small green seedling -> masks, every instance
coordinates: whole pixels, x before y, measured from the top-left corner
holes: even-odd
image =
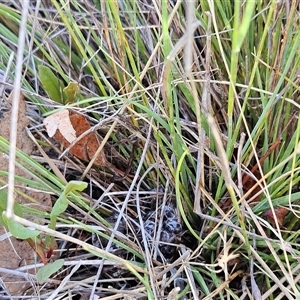
[[[52,100],[56,101],[56,102],[64,104],[69,103],[74,103],[77,99],[80,92],[80,88],[77,82],[69,82],[68,86],[65,87],[63,81],[58,78],[49,67],[41,65],[38,66],[39,77],[42,85],[44,89]]]
[[[1,189],[0,192],[0,225],[5,226],[7,225],[6,220],[4,220],[2,216],[4,211],[6,210],[7,204],[7,194],[5,190]],[[16,202],[14,204],[14,212],[16,216],[22,217],[23,215],[21,206]]]
[[[64,85],[63,81],[58,78],[57,77],[52,71],[49,67],[41,65],[38,66],[39,77],[43,87],[51,99],[57,102],[62,104],[66,103],[67,97],[63,90],[64,89]]]
[[[65,187],[64,191],[62,193],[56,202],[50,214],[50,221],[49,228],[55,230],[56,225],[57,217],[61,214],[66,210],[68,206],[68,202],[67,197],[69,193],[77,191],[82,191],[87,187],[87,183],[79,181],[70,181]],[[50,248],[48,249],[53,249],[54,247],[54,237],[47,236],[46,239],[46,245]]]
[[[36,252],[40,257],[44,265],[37,273],[37,279],[40,283],[44,281],[63,266],[64,260],[60,259],[49,264],[55,245],[55,241],[53,236],[47,235],[44,241],[40,236],[40,231],[28,228],[15,221],[9,219],[2,213],[5,211],[7,204],[7,194],[4,190],[0,190],[0,225],[4,225],[8,227],[10,233],[16,238],[26,240],[29,244]],[[64,213],[68,206],[68,201],[67,197],[71,192],[82,191],[87,187],[87,183],[79,181],[70,181],[65,187],[62,193],[56,202],[50,214],[50,221],[49,228],[55,230],[57,219],[60,214]],[[14,204],[15,214],[22,217],[22,207],[17,203]]]
[[[70,82],[67,87],[66,86],[63,90],[67,97],[68,101],[68,103],[72,103],[76,102],[77,99],[80,92],[80,88],[78,84],[79,83],[74,82]]]
[[[64,260],[63,259],[59,259],[51,263],[46,265],[39,269],[36,275],[37,279],[38,282],[41,283],[47,280],[51,275],[55,273],[63,266],[64,262]]]

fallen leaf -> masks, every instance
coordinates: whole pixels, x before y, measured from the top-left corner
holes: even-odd
[[[257,184],[261,178],[261,174],[259,170],[255,169],[256,170],[251,170],[252,175],[257,179],[255,179],[247,174],[244,175],[242,179],[243,189],[243,190],[246,194],[252,187],[256,185],[256,187],[250,192],[248,197],[246,198],[249,199],[251,198],[259,192],[261,191],[261,189],[260,185]],[[259,202],[262,196],[262,193],[261,193],[254,199],[251,201],[253,205]]]
[[[277,138],[277,139],[274,143],[268,150],[260,159],[258,163],[250,169],[251,176],[246,173],[242,175],[242,185],[243,191],[246,197],[248,203],[252,206],[260,202],[263,192],[259,184],[257,183],[261,181],[261,173],[259,169],[259,165],[262,165],[264,161],[268,158],[271,153],[278,147],[281,142],[281,138]],[[226,212],[232,208],[232,202],[231,198],[227,198],[220,201],[219,204],[223,211]],[[270,212],[268,211],[266,216],[272,219],[272,212],[270,216],[269,216]],[[256,198],[254,196],[257,194]],[[273,220],[274,222],[274,217]],[[283,223],[283,218],[282,221]]]
[[[44,122],[48,135],[55,138],[62,146],[64,149],[69,148],[69,153],[86,162],[89,162],[94,159],[94,165],[101,167],[107,167],[112,171],[123,177],[131,177],[132,176],[121,170],[116,167],[107,160],[104,150],[103,148],[95,159],[94,158],[100,146],[101,142],[101,138],[95,133],[91,131],[91,127],[88,121],[84,116],[66,109],[45,118]]]
[[[29,265],[37,262],[35,253],[31,246],[26,241],[18,240],[13,237],[6,236],[7,232],[5,226],[0,226],[0,235],[8,237],[2,239],[0,243],[0,267],[12,270],[25,265]],[[51,200],[49,195],[44,193],[27,189],[24,184],[18,182],[18,190],[20,193],[15,193],[15,200],[20,204],[25,204],[41,211],[49,211],[51,207]],[[23,94],[20,94],[19,110],[18,115],[17,138],[17,148],[22,150],[25,154],[31,154],[34,148],[34,145],[32,141],[28,136],[26,132],[26,128],[29,124],[29,120],[26,115],[26,105]],[[22,277],[2,272],[1,271],[0,276],[4,283],[4,285],[10,294],[14,294],[21,295],[24,290],[31,286],[31,282],[24,277]],[[9,141],[10,132],[11,112],[11,103],[13,95],[12,92],[7,101],[7,110],[0,121],[0,135]],[[0,166],[0,170],[4,171],[8,171],[8,159],[1,152]],[[16,166],[16,175],[32,180],[33,178],[24,170]],[[7,177],[1,176],[1,179],[5,182],[7,182]],[[35,203],[28,201],[34,199]],[[0,187],[4,186],[1,182]]]
[[[91,160],[94,156],[99,147],[100,146],[96,135],[93,135],[89,136],[86,146],[86,149],[88,157]],[[114,169],[115,169],[112,165],[108,163],[105,154],[104,156],[104,151],[102,151],[95,160],[94,164],[101,166],[108,166],[113,168]],[[121,172],[119,169],[118,172]]]
[[[278,223],[280,227],[282,227],[284,222],[284,219],[289,210],[287,208],[281,207],[279,207],[274,209],[275,217],[274,215],[271,209],[270,209],[262,214],[262,216],[266,217],[270,223],[274,226],[276,226],[275,218],[276,218]]]
[[[251,201],[253,205],[254,202],[255,204],[259,202],[262,196],[262,192],[260,187],[257,183],[261,180],[261,174],[259,170],[259,165],[262,165],[264,162],[275,149],[280,145],[281,141],[281,137],[280,137],[276,139],[276,140],[261,158],[260,159],[258,164],[257,162],[255,166],[251,168],[251,173],[255,178],[255,179],[247,174],[244,174],[242,180],[243,189],[246,194],[252,187],[256,185],[256,186],[252,192],[250,193],[248,198],[251,198],[259,192],[261,192],[255,199]]]
[[[65,109],[61,111],[50,116],[45,118],[44,122],[47,132],[50,137],[53,136],[58,142],[62,144],[63,148],[67,148],[74,142],[76,143],[70,147],[69,151],[71,154],[84,161],[89,162],[94,156],[100,145],[99,137],[95,133],[91,131],[91,127],[87,119],[83,116],[74,112]],[[95,165],[105,167],[111,167],[116,170],[120,173],[121,171],[111,166],[111,165],[107,160],[103,149],[96,158],[94,162]],[[87,133],[85,132],[90,131]]]
[[[57,131],[58,130],[59,130],[65,139],[70,143],[72,143],[76,138],[76,132],[71,122],[69,114],[69,110],[65,109],[62,110],[44,119],[44,124],[48,133],[49,137],[53,137]]]

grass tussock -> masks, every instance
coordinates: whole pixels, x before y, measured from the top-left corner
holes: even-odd
[[[296,1],[108,1],[45,1],[31,1],[9,1],[0,3],[0,68],[3,73],[4,92],[8,93],[13,87],[12,81],[20,76],[21,88],[27,99],[31,136],[44,152],[37,149],[30,157],[17,150],[16,163],[25,166],[36,180],[26,180],[27,188],[50,194],[54,203],[65,191],[66,183],[72,180],[85,181],[89,185],[82,193],[70,192],[68,209],[58,217],[54,231],[37,224],[29,224],[39,230],[55,236],[57,244],[56,257],[64,258],[64,266],[42,285],[32,280],[32,286],[23,294],[41,298],[70,296],[110,299],[296,299],[299,295],[299,253],[298,242],[299,220],[299,135],[300,6]],[[56,140],[48,136],[42,123],[45,117],[64,107],[85,117],[99,136],[108,164],[102,168],[79,160],[60,147]],[[72,101],[53,101],[41,83],[38,66],[47,66],[66,88],[70,82],[77,83],[80,90]],[[27,225],[25,216],[34,214],[49,224],[50,214],[30,210],[24,206],[22,224]],[[0,151],[8,154],[10,147],[8,141],[0,138]],[[22,59],[21,69],[17,64],[17,53]],[[22,16],[26,19],[26,26],[20,27]],[[118,174],[110,165],[122,171]],[[23,54],[17,51],[24,46]]]

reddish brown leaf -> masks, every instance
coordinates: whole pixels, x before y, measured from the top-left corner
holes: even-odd
[[[274,209],[275,215],[275,217],[273,214],[271,209],[262,214],[262,216],[266,217],[270,223],[274,226],[276,226],[275,218],[276,218],[279,225],[281,227],[283,226],[284,220],[285,217],[288,212],[288,209],[283,207],[279,207]]]
[[[87,156],[88,156],[90,160],[94,157],[95,154],[99,147],[99,143],[96,135],[94,133],[93,135],[89,135],[88,138],[86,145]],[[101,151],[99,155],[96,158],[94,162],[95,165],[102,166],[107,166],[108,164],[106,157],[103,151]]]
[[[83,116],[65,109],[46,118],[44,121],[47,131],[50,137],[53,136],[64,148],[68,148],[76,139],[91,129],[91,127],[87,119]],[[70,149],[69,152],[73,155],[82,160],[88,162],[92,159],[100,145],[97,137],[94,132],[91,131],[85,135],[77,141],[75,143]],[[99,166],[108,166],[108,164],[104,151],[101,151],[94,163]]]
[[[69,111],[68,109],[65,109],[46,118],[45,118],[44,122],[48,135],[55,138],[66,150],[74,141],[76,143],[68,150],[71,154],[84,161],[89,162],[93,159],[100,145],[100,138],[94,132],[90,131],[91,127],[87,119],[83,116],[74,112]],[[104,150],[101,150],[94,162],[95,165],[102,167],[106,167],[122,176],[131,176],[122,171],[117,168],[109,162],[107,160]],[[78,140],[76,139],[82,135],[84,136]]]
[[[248,197],[250,199],[260,191],[261,191],[261,187],[256,183],[261,179],[261,175],[258,169],[251,172],[255,177],[256,179],[253,178],[248,175],[247,174],[243,176],[243,189],[246,194],[252,187],[256,185],[256,186],[250,193]],[[252,199],[252,203],[257,203],[260,201],[261,195],[260,193],[253,201]]]
[[[247,195],[246,200],[250,200],[252,198],[251,202],[251,206],[257,204],[260,200],[262,195],[262,191],[259,195],[258,193],[261,191],[261,187],[258,183],[261,179],[261,174],[259,170],[259,165],[262,165],[263,163],[269,156],[279,145],[281,141],[281,138],[277,138],[277,139],[274,143],[268,150],[260,159],[258,165],[258,163],[250,169],[252,176],[248,174],[243,174],[242,177],[242,181],[243,191],[245,194],[249,192],[255,185],[255,188]],[[232,202],[230,198],[224,201],[219,203],[220,206],[224,211],[225,212],[232,207]],[[257,194],[258,194],[254,199],[253,197]],[[249,201],[248,201],[249,205],[250,203]]]

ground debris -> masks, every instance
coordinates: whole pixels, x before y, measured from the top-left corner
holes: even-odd
[[[29,265],[35,263],[37,259],[36,254],[34,251],[26,241],[19,240],[9,235],[4,227],[0,225],[0,236],[2,237],[0,243],[0,250],[1,254],[0,259],[0,267],[5,269],[14,270],[22,266]],[[17,186],[15,198],[18,203],[27,204],[32,207],[44,211],[51,207],[51,200],[49,195],[39,192],[27,189],[25,185],[20,182],[16,182]],[[26,128],[29,124],[29,120],[26,115],[26,105],[23,94],[20,95],[17,135],[17,148],[30,155],[34,149],[34,145],[32,141],[26,133]],[[32,286],[25,272],[23,277],[10,273],[1,272],[0,275],[3,281],[7,293],[21,295],[28,287]],[[4,112],[0,121],[0,136],[8,140],[10,135],[11,113],[11,101],[13,97],[13,93],[11,93],[6,102],[6,112]],[[0,171],[8,171],[9,160],[7,155],[2,153],[0,163]],[[20,176],[29,180],[33,179],[26,170],[16,166],[16,175]],[[1,176],[0,179],[7,183],[7,177]],[[0,184],[1,188],[6,188],[2,181]]]

